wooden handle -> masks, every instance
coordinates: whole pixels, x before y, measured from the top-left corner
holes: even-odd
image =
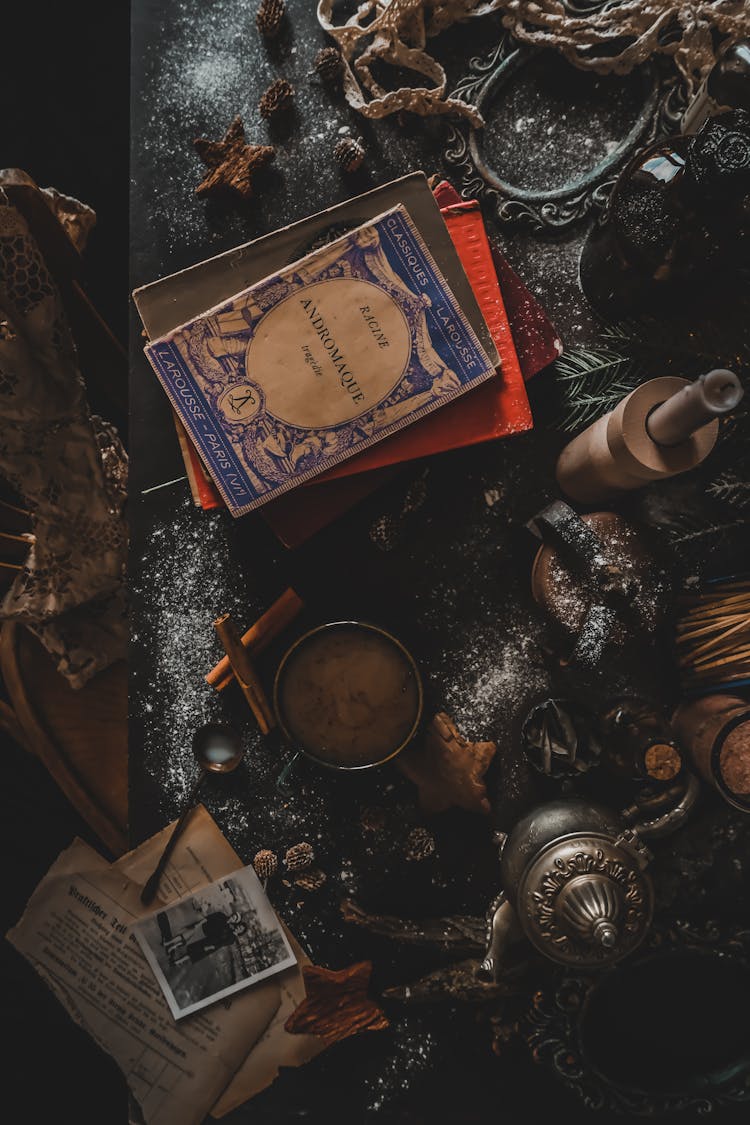
[[[262,652],[295,619],[302,609],[304,604],[302,600],[292,588],[288,588],[271,606],[241,637],[241,644],[255,654]],[[218,691],[224,690],[232,681],[234,674],[229,658],[224,656],[206,676],[206,682]]]
[[[275,720],[270,704],[252,663],[248,650],[244,647],[238,630],[230,614],[225,614],[214,620],[214,628],[225,650],[229,663],[243,693],[257,720],[261,733],[266,734],[275,726]]]
[[[150,905],[158,891],[160,881],[168,862],[194,808],[196,799],[205,779],[206,773],[202,769],[188,797],[185,807],[175,825],[156,867],[144,886],[141,893],[141,901],[143,905]]]

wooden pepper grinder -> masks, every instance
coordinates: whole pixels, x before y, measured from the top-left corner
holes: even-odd
[[[568,497],[581,504],[596,504],[652,481],[676,475],[698,466],[712,450],[718,437],[719,417],[735,409],[744,394],[738,377],[730,370],[716,369],[693,381],[671,376],[658,378],[641,385],[621,400],[615,409],[595,422],[570,442],[561,452],[556,469],[559,486]]]

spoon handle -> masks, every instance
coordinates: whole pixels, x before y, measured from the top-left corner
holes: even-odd
[[[206,776],[206,770],[201,770],[188,797],[184,808],[171,834],[157,865],[142,890],[140,898],[143,905],[150,905],[157,893],[161,877],[194,807],[196,799]]]
[[[278,776],[276,782],[277,789],[284,795],[290,795],[293,791],[293,786],[289,784],[288,779],[293,770],[294,765],[302,755],[300,750],[294,752],[289,760],[284,766]]]

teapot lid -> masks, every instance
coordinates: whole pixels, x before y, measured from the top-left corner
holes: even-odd
[[[649,926],[653,910],[653,889],[637,854],[625,839],[585,832],[554,840],[535,856],[524,873],[518,892],[519,915],[526,935],[540,952],[561,963],[582,968],[605,967],[624,957],[639,945]]]

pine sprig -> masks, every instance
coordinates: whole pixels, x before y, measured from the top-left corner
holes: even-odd
[[[553,366],[556,384],[561,395],[560,412],[556,420],[556,427],[568,433],[583,428],[614,408],[620,400],[645,378],[640,366],[632,357],[608,347],[571,350],[555,361]]]
[[[750,336],[748,327],[730,332],[724,324],[647,323],[624,321],[606,326],[601,333],[601,344],[591,348],[575,348],[561,356],[553,365],[559,400],[554,426],[565,432],[574,432],[587,426],[615,407],[620,400],[642,382],[660,375],[679,375],[690,379],[713,367],[726,366],[739,371],[747,364],[750,348],[744,346]]]
[[[741,511],[750,509],[750,481],[744,480],[731,473],[725,473],[707,485],[707,491],[717,499]]]

